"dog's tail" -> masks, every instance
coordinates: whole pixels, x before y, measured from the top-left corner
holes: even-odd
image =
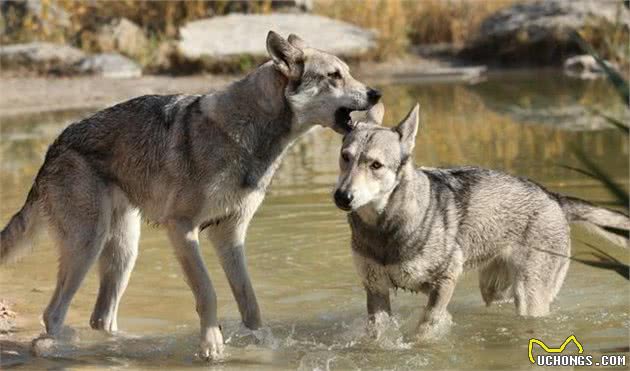
[[[560,204],[570,222],[587,222],[594,226],[595,231],[615,243],[623,246],[628,247],[628,243],[630,227],[630,218],[624,213],[597,206],[587,201],[577,198],[560,195],[556,195]]]
[[[29,246],[37,228],[36,227],[40,218],[40,209],[38,203],[39,195],[35,184],[27,196],[26,201],[21,210],[14,215],[0,233],[0,264],[3,264],[16,258]]]

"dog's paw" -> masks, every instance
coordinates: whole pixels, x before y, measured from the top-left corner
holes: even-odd
[[[207,328],[205,335],[202,338],[198,355],[199,358],[205,361],[217,361],[222,359],[224,350],[223,337],[221,330],[218,326]]]
[[[391,316],[385,312],[377,312],[373,318],[369,319],[366,328],[366,333],[368,337],[374,340],[378,340],[387,332],[393,328],[397,329],[399,326],[395,318]]]
[[[55,339],[51,336],[44,334],[32,340],[31,347],[32,353],[37,357],[44,357],[51,356],[55,351]]]
[[[54,357],[74,349],[73,343],[77,342],[79,338],[77,331],[68,326],[64,326],[54,335],[43,333],[31,341],[31,350],[33,354],[38,357]]]
[[[432,341],[438,339],[442,337],[448,333],[452,324],[452,319],[451,315],[447,311],[441,315],[433,318],[429,320],[424,320],[418,324],[416,337],[421,341]]]

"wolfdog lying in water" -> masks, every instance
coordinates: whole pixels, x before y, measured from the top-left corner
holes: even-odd
[[[414,168],[413,151],[419,123],[419,108],[418,104],[399,125],[392,129],[380,126],[384,111],[383,104],[378,104],[368,111],[365,119],[356,122],[353,129],[344,138],[339,162],[340,172],[334,195],[335,205],[347,212],[352,234],[352,250],[355,263],[367,294],[367,311],[371,321],[380,313],[390,314],[389,288],[401,288],[428,294],[428,302],[418,328],[419,338],[430,338],[447,328],[451,318],[446,309],[458,279],[466,269],[479,268],[479,284],[485,304],[514,299],[518,315],[543,316],[549,313],[551,303],[559,291],[569,267],[570,245],[569,221],[584,221],[599,226],[630,230],[630,219],[624,214],[592,205],[585,201],[551,192],[534,182],[497,171],[471,167],[441,169],[433,168]]]

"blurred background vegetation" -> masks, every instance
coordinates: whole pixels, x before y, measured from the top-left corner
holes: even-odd
[[[109,1],[41,0],[41,10],[37,20],[27,14],[24,6],[6,6],[13,2],[7,1],[2,2],[4,16],[1,21],[4,31],[0,37],[1,43],[10,43],[34,41],[50,41],[70,44],[90,52],[106,52],[98,41],[98,28],[114,19],[127,18],[142,28],[150,41],[141,56],[132,56],[144,65],[163,42],[178,39],[178,28],[189,21],[237,12],[244,13],[265,14],[274,11],[282,11],[284,1],[259,0],[251,1],[168,1],[122,0]],[[402,56],[416,45],[447,43],[457,47],[474,39],[481,23],[487,16],[501,9],[514,4],[516,0],[493,0],[489,1],[467,0],[371,0],[357,1],[314,0],[313,13],[345,21],[378,31],[378,45],[367,57],[374,60],[381,60]],[[581,32],[582,36],[604,58],[620,65],[625,69],[630,66],[629,35],[628,29],[620,22],[615,23],[599,21]],[[68,17],[59,17],[59,11],[63,11]]]
[[[446,1],[440,0],[411,1],[399,0],[368,0],[361,2],[361,6],[357,6],[357,1],[318,0],[315,4],[314,12],[376,30],[379,34],[378,45],[372,57],[382,60],[386,57],[402,55],[410,45],[445,43],[452,43],[456,45],[462,45],[474,37],[475,33],[483,19],[498,10],[512,4],[515,0],[503,0],[485,1],[463,0]]]

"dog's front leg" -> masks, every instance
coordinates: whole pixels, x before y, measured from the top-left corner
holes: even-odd
[[[446,332],[452,323],[451,316],[447,311],[447,307],[452,297],[456,283],[456,279],[442,279],[429,293],[429,299],[422,317],[418,326],[417,336],[421,339],[432,339],[440,336]]]
[[[387,318],[391,315],[391,307],[390,302],[389,289],[385,287],[378,290],[366,287],[368,320],[368,335],[373,338],[378,339],[383,329],[383,320]]]
[[[223,350],[223,337],[217,321],[217,303],[216,294],[199,250],[198,233],[198,227],[193,226],[192,221],[185,219],[178,219],[167,222],[169,238],[175,249],[176,255],[180,263],[188,284],[192,289],[196,302],[196,309],[200,318],[201,343],[199,356],[206,360],[211,360],[219,357]]]
[[[254,290],[251,283],[246,264],[245,251],[245,237],[250,218],[245,218],[241,217],[236,220],[226,220],[221,222],[216,226],[209,228],[208,235],[214,245],[236,301],[240,312],[243,323],[246,327],[252,330],[258,329],[261,325],[261,316]]]
[[[389,316],[391,313],[391,309],[389,291],[388,289],[377,291],[366,287],[367,301],[368,320],[373,323],[379,315],[384,314]]]

